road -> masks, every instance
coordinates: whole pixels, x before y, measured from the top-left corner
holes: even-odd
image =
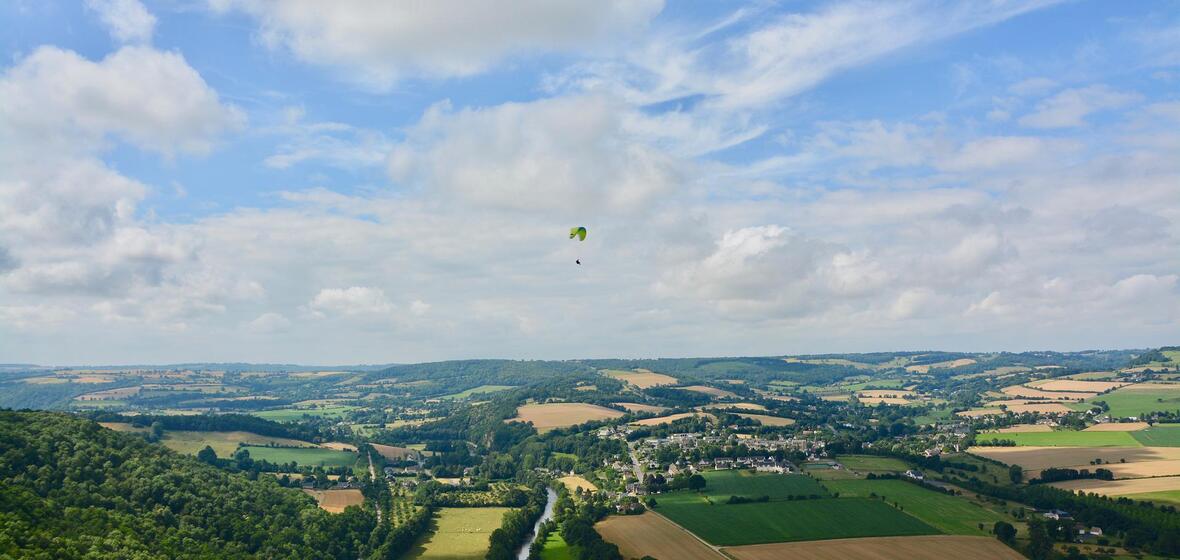
[[[369,451],[368,456],[369,467],[372,483],[376,484],[380,480],[377,477],[374,465],[371,454]],[[376,503],[375,506],[378,526],[382,523],[383,515],[379,503]]]

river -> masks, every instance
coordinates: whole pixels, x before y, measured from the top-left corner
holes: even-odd
[[[536,539],[541,524],[553,518],[554,514],[554,510],[557,494],[553,489],[547,487],[547,502],[542,514],[536,523],[528,540],[519,551],[517,555],[517,560],[528,560],[530,547]]]

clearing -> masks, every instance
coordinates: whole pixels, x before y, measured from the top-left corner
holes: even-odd
[[[341,489],[315,490],[305,489],[304,492],[315,498],[320,508],[331,513],[342,513],[346,507],[354,505],[362,505],[364,501],[364,497],[359,489]]]
[[[714,550],[683,529],[659,514],[650,511],[636,516],[611,516],[596,524],[595,528],[605,540],[618,546],[624,558],[640,558],[647,555],[657,558],[684,560],[725,560],[724,556]]]
[[[939,535],[933,536],[899,537],[879,537],[796,543],[781,543],[724,548],[724,552],[738,560],[777,560],[788,558],[799,560],[846,560],[853,559],[876,560],[944,560],[948,558],[959,560],[1023,560],[1024,556],[991,537],[976,537]]]
[[[440,508],[432,523],[433,532],[410,551],[408,558],[418,560],[475,560],[484,558],[488,550],[490,534],[501,526],[503,516],[510,508],[490,507],[492,508]]]
[[[508,422],[531,422],[538,432],[543,432],[557,428],[575,425],[590,421],[616,418],[624,415],[624,412],[596,405],[584,403],[548,403],[546,404],[528,404],[520,406],[517,410],[517,417],[504,420]]]
[[[679,382],[676,378],[666,375],[645,370],[630,371],[620,370],[602,370],[603,374],[634,386],[640,389],[665,385],[673,385]]]

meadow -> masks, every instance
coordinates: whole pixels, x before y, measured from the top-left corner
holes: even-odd
[[[835,480],[823,482],[831,492],[839,492],[841,497],[869,497],[873,494],[884,496],[887,502],[900,504],[904,512],[914,516],[944,533],[960,535],[986,535],[996,521],[1006,520],[1001,515],[978,505],[963,497],[955,497],[921,487],[903,480]],[[977,527],[982,522],[986,529],[982,531]]]
[[[338,466],[351,467],[357,462],[358,455],[356,453],[320,448],[294,448],[276,447],[244,446],[254,460],[265,460],[272,463],[279,464],[294,462],[301,466],[315,466],[334,467]]]
[[[484,558],[489,545],[490,534],[501,525],[502,519],[508,508],[492,507],[488,508],[440,508],[432,524],[432,532],[411,551],[407,558],[417,560],[475,560]]]
[[[878,500],[859,498],[851,498],[779,501],[733,505],[711,505],[696,494],[660,495],[657,511],[712,544],[726,546],[780,542],[879,536],[922,535],[939,534],[937,529]]]
[[[544,542],[544,546],[540,553],[540,560],[575,560],[575,557],[567,542],[562,538],[559,529],[550,532]]]
[[[1180,387],[1174,384],[1158,387],[1146,384],[1139,384],[1122,388],[1087,400],[1087,402],[1104,401],[1110,408],[1109,413],[1116,418],[1137,417],[1147,412],[1158,411],[1180,411]]]
[[[882,457],[867,455],[842,455],[837,457],[837,461],[844,465],[848,469],[859,471],[874,472],[902,472],[909,469],[908,465],[904,462],[898,459],[887,457]]]
[[[312,417],[335,418],[341,417],[346,413],[358,407],[347,405],[335,405],[315,408],[285,408],[254,412],[252,414],[258,417],[277,422],[288,422],[300,420],[305,416]]]
[[[1017,446],[1067,447],[1135,447],[1143,445],[1130,432],[1094,431],[1051,431],[1049,432],[989,433],[978,434],[976,438],[978,442],[984,442],[998,440],[1010,440],[1015,442]]]
[[[759,497],[764,495],[769,496],[771,500],[783,500],[790,496],[828,496],[827,490],[812,478],[802,475],[786,475],[770,473],[758,473],[745,470],[723,470],[719,471],[707,471],[702,474],[706,480],[706,486],[700,494],[708,497],[715,502],[723,502],[731,496]]]

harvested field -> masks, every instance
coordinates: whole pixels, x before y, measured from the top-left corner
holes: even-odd
[[[777,560],[788,558],[799,560],[943,560],[950,557],[959,560],[1021,560],[1025,557],[991,537],[937,535],[933,536],[898,537],[878,537],[792,543],[781,543],[723,548],[724,552],[738,560]]]
[[[356,446],[347,443],[337,442],[328,442],[320,445],[320,447],[333,450],[342,451],[357,452]]]
[[[909,372],[925,374],[932,369],[950,369],[975,364],[976,360],[968,358],[947,361],[924,365],[912,365],[905,368]]]
[[[1018,424],[996,430],[994,431],[997,433],[1017,433],[1040,432],[1048,432],[1052,431],[1052,427],[1045,424]]]
[[[1084,430],[1088,432],[1103,431],[1121,431],[1126,432],[1143,430],[1149,427],[1146,422],[1135,422],[1113,423],[1109,423],[1097,424],[1089,427]]]
[[[991,433],[978,434],[977,441],[982,442],[996,440],[1011,440],[1018,446],[1061,447],[1134,447],[1142,444],[1127,432],[1108,431],[1104,432],[1065,430],[1058,430],[1049,432],[1030,432],[1001,434]]]
[[[665,407],[645,404],[624,402],[612,403],[621,406],[630,412],[637,413],[660,413],[668,409]]]
[[[715,418],[712,414],[695,412],[688,413],[681,413],[660,417],[646,419],[633,422],[630,425],[647,426],[654,426],[668,423],[685,418],[700,416],[707,416],[711,418]]]
[[[1046,391],[1021,385],[1017,385],[1002,388],[1001,392],[1010,396],[1035,399],[1058,400],[1067,400],[1078,401],[1093,397],[1098,393],[1094,392],[1076,392],[1054,391]]]
[[[588,491],[594,492],[598,490],[597,486],[580,476],[566,476],[558,479],[558,481],[565,485],[570,492],[575,492],[577,488],[582,488],[583,492]]]
[[[1059,403],[1048,403],[1046,404],[1037,404],[1013,405],[1007,406],[1007,411],[1015,413],[1023,413],[1032,412],[1044,414],[1066,414],[1073,411],[1068,407]],[[968,417],[979,417],[991,415],[1003,415],[1005,411],[997,407],[975,409],[958,412],[957,415]]]
[[[531,422],[540,433],[556,428],[570,426],[594,420],[601,420],[621,417],[624,413],[617,410],[595,405],[583,403],[549,403],[547,404],[527,404],[517,408],[517,417],[505,420],[508,422]]]
[[[1145,466],[1152,462],[1169,462],[1180,461],[1180,448],[1170,447],[1030,447],[974,447],[967,449],[970,453],[1005,463],[1021,465],[1026,471],[1038,471],[1049,467],[1092,468],[1091,461],[1099,459],[1108,464],[1101,466],[1115,471],[1129,467],[1137,462],[1141,468],[1152,468]],[[1126,465],[1120,462],[1125,459]]]
[[[787,426],[795,424],[795,420],[781,417],[758,414],[754,414],[738,413],[737,416],[757,421],[765,426]]]
[[[690,533],[659,514],[650,511],[637,516],[611,516],[596,524],[595,528],[605,540],[618,546],[623,558],[640,558],[646,555],[658,558],[692,560],[726,560],[724,556],[703,543]]]
[[[694,385],[690,386],[678,387],[680,389],[705,394],[709,395],[715,398],[737,398],[736,394],[722,389],[701,385]]]
[[[850,400],[851,396],[847,394],[838,394],[834,395],[824,395],[819,398],[826,401],[841,402],[845,402]]]
[[[740,402],[736,403],[726,403],[706,405],[697,407],[698,410],[718,410],[735,409],[748,410],[767,411],[766,407],[760,404],[744,402]]]
[[[653,372],[647,370],[637,371],[611,370],[603,370],[602,373],[608,376],[619,380],[641,389],[658,386],[667,385],[673,385],[679,382],[675,377]]]
[[[359,489],[341,489],[315,490],[305,489],[304,492],[315,498],[321,509],[333,513],[341,513],[349,506],[363,504],[364,498]]]
[[[871,405],[885,404],[892,405],[902,406],[923,404],[923,401],[919,399],[910,399],[886,397],[858,397],[858,399],[862,404]]]
[[[377,453],[387,460],[394,461],[402,460],[417,455],[418,451],[409,448],[372,443],[371,445]]]
[[[1091,392],[1100,393],[1113,390],[1128,384],[1118,382],[1075,380],[1054,379],[1039,381],[1027,384],[1027,386],[1045,391],[1060,392]]]
[[[1069,379],[1084,380],[1090,381],[1110,379],[1116,377],[1117,373],[1115,372],[1094,372],[1087,372],[1065,376]]]
[[[1077,480],[1053,483],[1052,486],[1072,491],[1082,491],[1110,496],[1121,496],[1152,492],[1180,491],[1180,476],[1163,477],[1106,481],[1089,479],[1085,480]]]

